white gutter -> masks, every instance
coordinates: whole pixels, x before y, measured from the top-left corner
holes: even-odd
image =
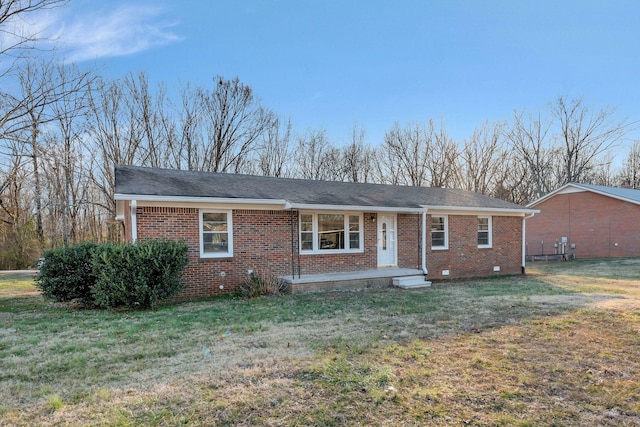
[[[522,273],[524,274],[525,270],[526,258],[526,220],[532,218],[535,214],[539,212],[540,211],[537,211],[528,216],[524,217],[523,216],[522,227]]]
[[[382,212],[405,213],[423,213],[424,208],[393,207],[369,206],[336,205],[310,204],[292,203],[288,203],[285,209],[314,210],[348,211],[369,212]]]
[[[149,195],[127,194],[117,193],[115,196],[115,200],[136,200],[148,202],[172,202],[195,203],[207,203],[230,204],[281,205],[284,207],[288,202],[282,199],[260,199],[238,198],[197,197],[189,196],[167,196]]]
[[[420,207],[413,208],[407,207],[368,206],[336,205],[293,203],[284,199],[261,199],[239,198],[196,197],[192,196],[168,196],[127,194],[117,193],[114,200],[136,200],[142,202],[188,203],[203,204],[248,205],[264,205],[277,206],[284,210],[298,209],[299,210],[320,210],[343,211],[380,212],[413,213],[421,213],[424,209]]]
[[[137,205],[137,200],[133,199],[135,200],[131,200],[130,208],[131,220],[131,234],[132,242],[135,243],[137,239],[137,219],[136,215]]]
[[[502,213],[521,214],[521,215],[538,213],[540,210],[521,208],[499,208],[477,207],[455,206],[441,206],[421,205],[426,209],[433,211],[461,212],[471,212],[494,213]]]
[[[422,245],[421,252],[422,270],[425,275],[429,274],[428,273],[426,261],[426,240],[427,236],[426,227],[426,221],[427,209],[422,210]]]

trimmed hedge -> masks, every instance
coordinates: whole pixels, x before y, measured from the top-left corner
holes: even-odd
[[[188,249],[186,243],[166,240],[148,240],[132,245],[120,244],[106,244],[101,246],[94,257],[94,274],[98,277],[93,289],[94,300],[98,306],[106,308],[124,307],[133,308],[151,308],[159,301],[170,297],[178,293],[184,286],[181,278],[188,261]]]
[[[188,262],[188,249],[185,243],[161,239],[151,239],[133,244],[118,244],[108,243],[100,245],[87,243],[52,249],[44,253],[40,271],[36,279],[36,284],[44,296],[62,302],[81,299],[84,304],[108,308],[126,307],[131,309],[140,308],[151,308],[159,301],[173,296],[183,288],[182,275]]]
[[[52,298],[59,302],[66,302],[76,299],[81,299],[83,303],[89,305],[93,303],[93,296],[91,290],[96,280],[93,270],[93,256],[98,244],[86,242],[75,245],[60,247],[45,251],[35,283],[45,297]]]

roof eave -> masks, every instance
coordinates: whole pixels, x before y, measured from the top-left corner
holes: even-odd
[[[115,193],[115,200],[133,200],[151,202],[189,203],[223,204],[227,205],[231,204],[252,205],[277,205],[282,206],[283,210],[287,206],[288,202],[282,199],[264,199],[242,198],[229,198],[209,197],[187,196],[165,196],[153,195],[131,194]]]
[[[402,207],[380,206],[354,205],[335,205],[315,204],[295,203],[291,203],[288,205],[290,209],[307,210],[343,211],[380,212],[411,213],[421,213],[425,211],[425,209],[421,207]]]
[[[576,183],[567,183],[557,189],[526,205],[527,207],[531,207],[536,205],[560,193],[569,187],[573,187],[583,191],[587,191],[604,196],[612,198],[633,204],[640,205],[639,201],[614,194],[609,192],[603,191]]]
[[[563,185],[557,189],[541,197],[526,205],[529,208],[534,206],[544,201],[562,191],[566,188],[569,187],[575,187],[579,188],[583,190],[587,190],[585,188],[578,185],[579,184],[572,183],[568,183]]]
[[[383,206],[361,205],[335,205],[304,203],[293,203],[283,199],[226,198],[214,197],[182,196],[170,196],[135,194],[115,193],[115,200],[134,200],[146,202],[175,203],[232,205],[255,205],[276,206],[284,210],[294,209],[303,210],[344,211],[379,212],[414,213],[420,213],[431,210],[437,210],[461,212],[477,212],[522,214],[539,213],[539,210],[531,209],[496,208],[460,206],[444,206],[422,205],[414,207],[408,206]]]
[[[443,206],[425,205],[421,206],[429,211],[441,211],[464,212],[478,212],[489,213],[512,214],[517,214],[522,215],[539,213],[541,210],[526,208],[504,208],[482,207],[458,206]]]
[[[626,202],[638,205],[640,205],[640,201],[628,198],[604,191],[600,191],[600,190],[588,187],[582,187],[578,185],[578,187],[585,190],[586,191],[590,191],[597,194],[609,197]]]

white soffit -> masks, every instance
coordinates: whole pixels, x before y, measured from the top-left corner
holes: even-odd
[[[570,185],[560,190],[555,194],[567,194],[585,192],[589,190],[587,190]]]

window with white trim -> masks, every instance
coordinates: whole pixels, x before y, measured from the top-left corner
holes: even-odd
[[[360,223],[361,223],[360,219],[361,217],[357,215],[349,215],[349,249],[355,250],[360,249],[360,242],[361,238],[360,227],[361,229]]]
[[[479,248],[492,248],[492,217],[488,216],[479,216],[478,219],[477,239]]]
[[[204,258],[208,258],[229,257],[233,256],[233,238],[232,215],[231,211],[214,211],[200,210],[200,256]]]
[[[437,250],[441,250],[448,249],[448,216],[431,216],[431,243],[432,249]]]
[[[300,214],[300,243],[302,251],[312,251],[314,248],[313,240],[314,242],[313,216],[312,214]]]
[[[335,212],[326,212],[321,213],[300,213],[299,229],[300,237],[300,253],[329,253],[352,252],[361,252],[363,247],[363,240],[362,229],[363,219],[362,214]]]

